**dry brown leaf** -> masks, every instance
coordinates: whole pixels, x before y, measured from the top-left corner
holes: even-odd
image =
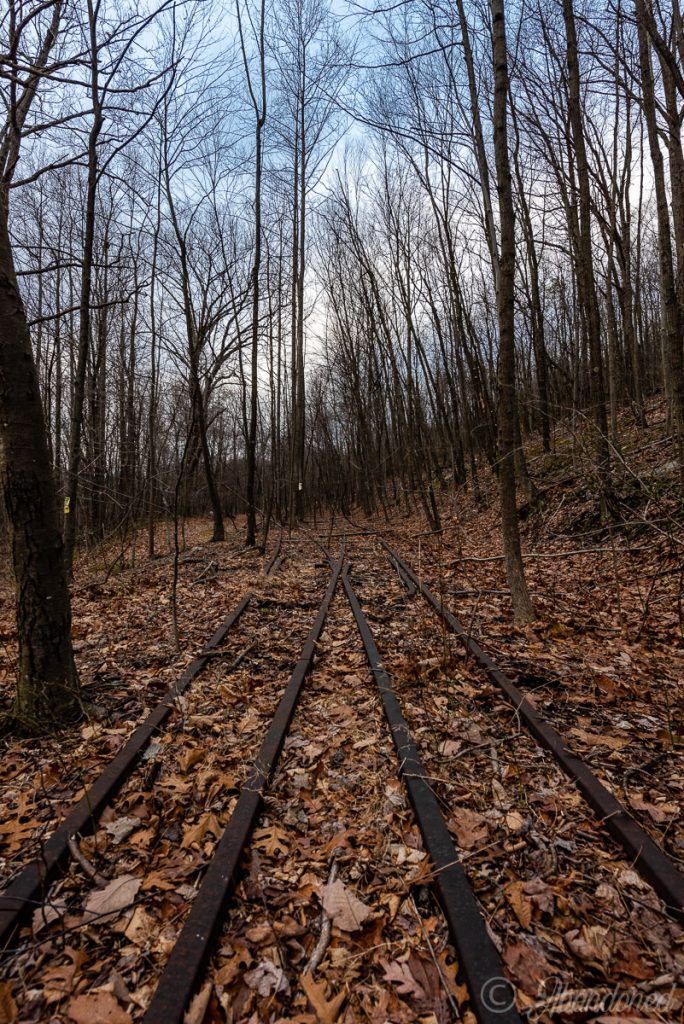
[[[126,925],[124,934],[128,940],[140,947],[144,947],[156,933],[158,926],[154,917],[143,906],[139,906],[134,909],[133,915]]]
[[[583,925],[580,930],[576,929],[566,932],[564,937],[567,945],[580,958],[588,961],[607,962],[613,957],[614,943],[610,928],[596,925],[595,926]]]
[[[591,1024],[644,1024],[650,1018],[631,1016],[602,1015],[593,1019]]]
[[[186,748],[180,757],[178,762],[182,772],[186,773],[195,765],[202,761],[206,755],[206,749],[199,747]]]
[[[383,979],[387,981],[396,983],[396,990],[399,994],[406,995],[411,995],[418,999],[424,1000],[427,996],[426,992],[413,975],[408,964],[395,961],[390,963],[386,961],[383,961],[384,972]]]
[[[618,948],[618,957],[614,964],[614,969],[619,973],[638,980],[647,980],[653,977],[654,969],[650,967],[640,954],[640,949],[636,942],[630,940],[621,942]]]
[[[204,1019],[211,995],[213,986],[211,982],[207,982],[198,993],[194,995],[184,1016],[184,1024],[202,1024]]]
[[[301,984],[316,1014],[319,1024],[335,1024],[346,999],[346,992],[342,991],[329,1001],[326,996],[326,982],[315,982],[311,975],[302,975]]]
[[[503,956],[504,963],[525,992],[534,997],[538,997],[540,992],[542,983],[554,974],[554,969],[544,956],[531,947],[526,941],[519,941],[505,948]]]
[[[501,809],[505,809],[510,807],[511,801],[504,787],[497,779],[493,779],[491,783],[493,801],[495,806]]]
[[[523,883],[523,892],[539,910],[545,913],[553,914],[555,905],[553,889],[545,882],[541,879],[536,878]]]
[[[322,904],[327,915],[335,926],[344,931],[351,932],[359,930],[371,912],[370,908],[359,899],[342,881],[338,879],[324,887],[321,894]]]
[[[254,848],[272,857],[284,855],[288,852],[289,847],[286,834],[276,826],[271,826],[254,831],[253,836],[253,844]]]
[[[5,982],[0,982],[0,1024],[14,1024],[17,1014],[17,1006],[12,994],[11,986]]]
[[[483,815],[464,807],[459,807],[455,809],[452,821],[458,844],[461,849],[469,850],[483,842],[488,836],[487,824]]]
[[[268,941],[273,941],[274,937],[274,931],[269,922],[265,922],[249,928],[245,930],[245,936],[248,941],[258,944],[262,944]]]
[[[231,958],[221,966],[215,975],[215,981],[217,985],[228,986],[248,967],[252,961],[252,957],[247,948],[243,946],[239,946]]]
[[[117,914],[124,909],[132,905],[141,884],[141,879],[130,875],[123,875],[108,883],[105,887],[91,892],[85,903],[84,910],[84,921],[95,920],[100,922]]]
[[[517,811],[508,811],[505,816],[506,827],[512,832],[518,832],[525,825],[525,817]]]
[[[674,815],[678,814],[679,809],[676,804],[664,803],[655,805],[646,801],[638,796],[632,796],[629,801],[632,808],[638,811],[649,813],[649,815],[656,824],[661,824],[665,822]]]
[[[522,927],[526,929],[529,927],[532,917],[532,909],[531,904],[525,896],[523,892],[524,884],[521,880],[510,884],[506,888],[505,895]]]
[[[217,818],[211,811],[202,816],[198,822],[193,825],[187,827],[184,831],[182,843],[182,847],[187,849],[194,845],[200,846],[209,832],[217,839],[221,836],[223,830]]]
[[[140,828],[142,823],[140,818],[130,817],[124,816],[104,825],[105,830],[113,840],[114,844],[118,844],[127,838],[133,832]]]
[[[47,968],[42,975],[43,989],[43,998],[48,1005],[61,1000],[70,995],[81,967],[87,958],[84,950],[67,947],[64,951],[70,962]]]
[[[100,991],[78,996],[70,1001],[68,1007],[69,1018],[77,1024],[131,1024],[131,1016],[123,1010],[112,993],[105,991]]]
[[[46,927],[53,922],[63,917],[67,910],[67,904],[65,900],[61,899],[56,899],[39,907],[34,912],[32,922],[33,933],[35,937]]]
[[[631,741],[629,738],[625,737],[612,736],[608,734],[602,734],[592,733],[580,728],[574,727],[569,730],[570,734],[577,737],[583,742],[591,746],[603,746],[615,750],[620,750],[630,745]]]
[[[269,960],[261,960],[255,969],[244,974],[244,980],[248,987],[255,991],[261,996],[265,997],[275,993],[281,993],[289,994],[290,986],[284,971]]]
[[[14,813],[16,817],[11,821],[0,824],[0,837],[4,836],[6,848],[7,852],[12,853],[17,852],[26,842],[32,838],[36,829],[41,827],[42,823],[38,820],[32,819],[25,821],[17,820],[21,814],[21,810],[15,810]]]

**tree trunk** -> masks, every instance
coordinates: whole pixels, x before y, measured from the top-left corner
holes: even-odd
[[[603,365],[601,349],[601,328],[593,260],[591,229],[591,199],[588,162],[582,120],[577,35],[572,0],[563,0],[563,11],[566,34],[568,82],[568,113],[576,161],[579,216],[579,232],[577,264],[580,299],[585,311],[589,354],[589,391],[593,417],[596,427],[596,441],[597,469],[604,497],[610,491],[610,460]]]
[[[645,21],[644,0],[636,0],[635,9],[639,43],[640,66],[642,83],[643,107],[647,128],[656,197],[660,283],[660,306],[661,328],[673,403],[674,421],[681,483],[684,488],[684,363],[680,330],[680,312],[676,297],[668,203],[665,181],[664,163],[659,144],[651,56]]]
[[[91,67],[90,76],[90,96],[92,104],[93,119],[88,138],[86,210],[84,221],[84,237],[79,307],[79,335],[77,363],[71,412],[67,490],[69,500],[64,525],[64,554],[68,578],[72,574],[74,550],[76,541],[78,488],[81,459],[81,445],[88,347],[90,342],[92,273],[95,231],[95,221],[98,178],[97,146],[104,122],[99,87],[98,48],[96,34],[96,14],[90,1],[88,7]]]
[[[499,435],[499,482],[505,567],[512,600],[514,617],[520,623],[528,622],[535,616],[526,583],[521,551],[516,501],[515,457],[516,401],[514,319],[515,238],[513,198],[508,148],[507,115],[508,78],[506,37],[503,0],[491,0],[494,85],[493,127],[500,225],[499,271],[497,281],[497,308],[499,331],[498,379],[499,399],[498,421]]]
[[[49,456],[43,412],[25,312],[17,284],[7,222],[7,195],[0,205],[0,478],[8,525],[16,587],[16,612],[19,642],[19,665],[15,714],[23,729],[35,734],[51,731],[79,717],[81,707],[79,683],[74,661],[70,631],[71,619],[69,597],[57,512],[53,472]]]

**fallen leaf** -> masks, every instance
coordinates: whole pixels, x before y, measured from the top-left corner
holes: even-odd
[[[127,817],[121,817],[112,822],[106,823],[105,830],[112,838],[116,845],[126,839],[130,834],[141,826],[141,821],[139,818]]]
[[[69,1002],[68,1009],[69,1018],[77,1024],[131,1024],[131,1016],[122,1009],[113,994],[109,992],[101,991],[75,997]]]
[[[439,752],[446,757],[453,757],[458,754],[462,747],[462,741],[447,739],[440,745]]]
[[[553,914],[555,906],[553,889],[545,882],[541,879],[531,879],[523,884],[523,892],[539,910],[545,913]]]
[[[128,875],[123,875],[107,884],[104,888],[93,891],[87,898],[84,908],[84,921],[97,920],[99,924],[104,919],[114,916],[122,910],[132,905],[141,884],[141,879]]]
[[[517,832],[521,830],[525,823],[525,819],[518,811],[508,811],[505,817],[506,827],[512,832]]]
[[[286,835],[283,831],[276,826],[268,827],[254,831],[252,843],[255,848],[269,856],[273,857],[283,855],[287,853],[289,848]]]
[[[33,933],[35,937],[46,927],[53,922],[63,917],[67,910],[67,905],[65,900],[61,899],[56,899],[39,907],[34,912],[32,922]]]
[[[426,993],[422,987],[413,975],[407,963],[402,963],[395,961],[391,963],[383,961],[384,973],[383,979],[390,982],[396,983],[396,990],[399,994],[406,995],[412,995],[419,999],[426,999]]]
[[[179,765],[182,772],[186,773],[195,765],[202,761],[206,755],[206,750],[200,747],[194,747],[185,750],[183,754],[179,758]]]
[[[352,749],[360,751],[376,744],[378,741],[377,737],[373,736],[363,740],[359,740],[352,745]]]
[[[639,811],[648,813],[652,820],[657,824],[662,824],[674,815],[678,814],[679,808],[674,804],[669,804],[665,803],[657,805],[648,802],[638,796],[632,796],[629,801],[632,808]]]
[[[324,887],[321,894],[323,907],[327,915],[335,926],[344,931],[353,932],[360,929],[371,912],[370,908],[359,899],[342,881],[338,879]]]
[[[326,996],[326,982],[315,982],[311,975],[302,975],[301,984],[312,1006],[316,1013],[319,1024],[335,1024],[347,996],[346,992],[342,991],[329,1001]]]
[[[12,994],[11,986],[5,982],[0,982],[0,1024],[14,1024],[17,1014],[17,1006]]]
[[[501,809],[505,809],[509,807],[511,802],[507,794],[505,789],[497,779],[493,779],[491,783],[492,795],[495,806]]]
[[[613,966],[616,971],[631,978],[639,980],[647,980],[653,977],[654,971],[641,956],[639,947],[635,941],[620,942],[618,949],[618,956]]]
[[[232,957],[219,968],[215,975],[215,981],[217,985],[228,986],[249,966],[252,961],[252,957],[247,948],[240,946]]]
[[[269,923],[263,923],[253,926],[245,931],[245,936],[249,941],[257,944],[261,944],[268,941],[273,941],[274,937],[273,929]]]
[[[615,750],[620,750],[630,745],[632,741],[626,737],[612,736],[608,734],[600,734],[592,733],[576,727],[569,729],[570,734],[577,737],[583,742],[591,746],[603,746]]]
[[[648,890],[649,886],[640,876],[637,872],[630,868],[625,868],[620,870],[618,875],[618,879],[621,884],[630,886],[644,891]]]
[[[457,807],[452,820],[458,843],[461,849],[468,850],[482,843],[488,836],[487,824],[484,816],[467,808]]]
[[[26,821],[19,820],[24,816],[21,808],[12,812],[15,816],[11,821],[0,824],[0,835],[5,837],[6,850],[10,853],[17,852],[28,840],[32,839],[36,830],[41,827],[42,823],[37,820],[32,818]]]
[[[202,816],[198,822],[193,825],[187,827],[184,831],[181,847],[187,849],[194,845],[200,846],[206,837],[207,833],[211,833],[217,840],[221,835],[223,830],[219,822],[213,813],[209,812]]]
[[[194,995],[184,1016],[184,1024],[202,1024],[204,1019],[211,995],[213,986],[211,982],[207,982],[198,993]]]
[[[262,959],[255,969],[244,974],[244,980],[248,987],[264,997],[281,992],[289,994],[290,986],[283,970],[270,961]]]
[[[520,881],[509,884],[506,888],[505,895],[522,927],[526,929],[529,927],[532,917],[532,908],[530,903],[523,893],[524,883]]]
[[[567,945],[573,952],[583,960],[599,962],[607,962],[613,957],[614,944],[609,927],[582,925],[580,930],[576,929],[566,932],[564,937]]]
[[[87,958],[84,950],[67,947],[63,950],[69,962],[46,968],[42,976],[43,988],[43,997],[47,1005],[61,1000],[70,995],[81,967]]]
[[[132,917],[126,926],[124,933],[127,939],[140,947],[144,947],[156,933],[158,926],[154,917],[143,906],[139,906],[134,909]]]
[[[540,990],[541,983],[554,974],[554,969],[542,954],[536,951],[526,941],[519,941],[505,948],[503,956],[504,963],[525,992],[531,996],[537,997]]]

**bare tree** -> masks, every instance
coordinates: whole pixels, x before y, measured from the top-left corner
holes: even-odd
[[[0,479],[11,544],[13,568],[16,582],[16,608],[19,644],[19,661],[15,715],[23,728],[33,733],[51,730],[75,719],[81,711],[80,691],[70,636],[71,612],[56,505],[55,485],[49,454],[43,410],[25,310],[18,286],[9,229],[10,188],[19,161],[22,138],[40,83],[51,74],[51,57],[56,48],[63,11],[61,0],[27,6],[11,0],[3,24],[3,47],[9,72],[6,92],[7,114],[0,141],[0,419]]]

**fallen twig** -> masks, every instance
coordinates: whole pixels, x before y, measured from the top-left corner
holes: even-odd
[[[320,933],[319,938],[304,968],[303,974],[310,974],[314,972],[320,964],[330,941],[332,927],[332,923],[324,908],[321,913]],[[328,878],[328,885],[333,883],[337,875],[337,862],[333,861]]]
[[[97,885],[103,885],[107,883],[108,879],[98,872],[94,866],[90,863],[81,851],[75,836],[68,840],[68,847],[72,856],[79,864],[87,876],[97,883]]]

